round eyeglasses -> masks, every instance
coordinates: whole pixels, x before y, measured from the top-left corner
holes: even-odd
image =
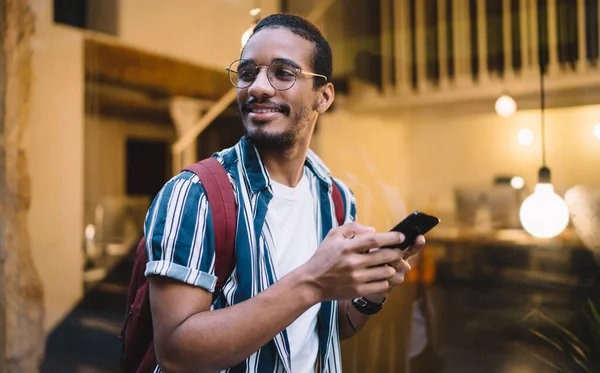
[[[327,77],[323,75],[310,72],[303,71],[292,63],[287,61],[274,61],[270,66],[258,66],[253,61],[244,59],[233,61],[227,69],[230,81],[236,88],[242,89],[247,88],[256,80],[261,68],[266,68],[268,80],[271,85],[274,89],[282,91],[290,89],[296,82],[298,75],[302,74],[310,76],[322,78],[327,82]]]

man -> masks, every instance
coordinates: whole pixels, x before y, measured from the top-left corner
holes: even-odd
[[[354,197],[340,180],[333,180],[324,164],[309,148],[317,116],[328,109],[334,100],[330,46],[315,26],[297,16],[277,14],[265,18],[259,22],[237,61],[228,68],[231,82],[237,87],[237,100],[245,135],[236,146],[215,155],[230,175],[238,205],[238,225],[236,239],[236,268],[213,306],[212,299],[214,288],[214,250],[210,207],[198,178],[189,172],[184,172],[170,180],[162,189],[149,210],[145,226],[149,255],[146,273],[149,278],[156,355],[159,363],[156,372],[331,372],[341,372],[340,339],[350,337],[364,325],[369,314],[381,308],[390,290],[401,282],[411,268],[405,259],[425,244],[422,236],[405,252],[378,247],[402,242],[402,235],[394,232],[379,233],[355,221]],[[346,224],[337,228],[331,194],[331,182],[336,182],[342,192],[346,207]]]

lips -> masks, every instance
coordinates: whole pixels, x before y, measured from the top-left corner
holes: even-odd
[[[278,116],[282,115],[282,113],[279,109],[271,108],[251,108],[248,113],[249,119],[253,121],[264,122],[269,121],[274,119]]]
[[[244,105],[244,110],[247,114],[250,120],[260,122],[264,122],[272,120],[281,115],[285,115],[290,112],[286,105],[268,104],[256,104],[248,103]]]

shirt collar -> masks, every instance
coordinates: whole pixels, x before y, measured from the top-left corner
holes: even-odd
[[[244,176],[246,180],[255,194],[271,186],[271,179],[267,170],[260,158],[260,154],[256,148],[246,137],[242,137],[238,144],[238,154],[246,172]],[[305,162],[305,166],[324,184],[331,186],[332,182],[329,170],[322,160],[309,148]]]

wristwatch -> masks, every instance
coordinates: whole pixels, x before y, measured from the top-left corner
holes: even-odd
[[[387,298],[388,297],[384,298],[381,302],[373,302],[363,297],[359,297],[352,300],[352,305],[361,313],[367,315],[373,315],[379,312],[382,308]]]

